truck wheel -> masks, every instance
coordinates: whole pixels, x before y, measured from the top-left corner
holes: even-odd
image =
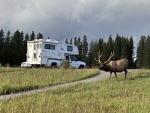
[[[51,66],[51,68],[57,68],[57,63],[52,63]]]
[[[84,65],[80,65],[79,68],[80,69],[84,69]]]

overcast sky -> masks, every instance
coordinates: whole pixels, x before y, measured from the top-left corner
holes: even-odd
[[[108,39],[109,35],[112,35],[114,39],[117,33],[122,36],[122,35],[128,37],[133,36],[135,44],[138,42],[141,35],[146,35],[150,34],[150,0],[0,0],[0,29],[3,29],[6,34],[9,29],[12,34],[18,29],[21,31],[24,31],[24,33],[28,33],[30,34],[33,30],[36,34],[40,32],[44,35],[44,38],[50,37],[59,40],[64,40],[67,38],[74,38],[75,36],[79,37],[83,37],[84,33],[87,36],[88,40],[102,38],[106,40]]]

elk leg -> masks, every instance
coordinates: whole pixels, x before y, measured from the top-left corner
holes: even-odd
[[[117,80],[118,81],[117,75],[115,71],[114,73]]]
[[[126,80],[127,73],[127,69],[124,69],[125,74],[125,78]]]
[[[110,80],[112,73],[111,71],[110,74],[109,80]]]

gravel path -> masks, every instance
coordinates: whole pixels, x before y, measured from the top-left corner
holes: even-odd
[[[16,97],[25,95],[34,94],[48,90],[53,89],[64,87],[71,85],[72,85],[80,83],[85,83],[94,82],[100,80],[102,80],[106,78],[109,78],[109,72],[101,71],[100,70],[99,74],[91,78],[86,78],[88,79],[81,80],[74,82],[67,83],[58,85],[52,86],[47,87],[33,90],[20,92],[13,94],[6,95],[2,95],[0,96],[0,100],[11,99],[15,98]],[[134,71],[132,70],[128,70],[128,72]],[[114,74],[111,75],[114,76]]]

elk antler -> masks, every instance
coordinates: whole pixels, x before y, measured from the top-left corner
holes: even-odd
[[[111,53],[111,54],[108,60],[102,64],[107,64],[111,59],[114,55],[114,51],[112,52]]]
[[[95,60],[101,64],[100,57],[102,56],[102,52],[100,56],[100,50],[98,53],[98,61],[95,57]]]

